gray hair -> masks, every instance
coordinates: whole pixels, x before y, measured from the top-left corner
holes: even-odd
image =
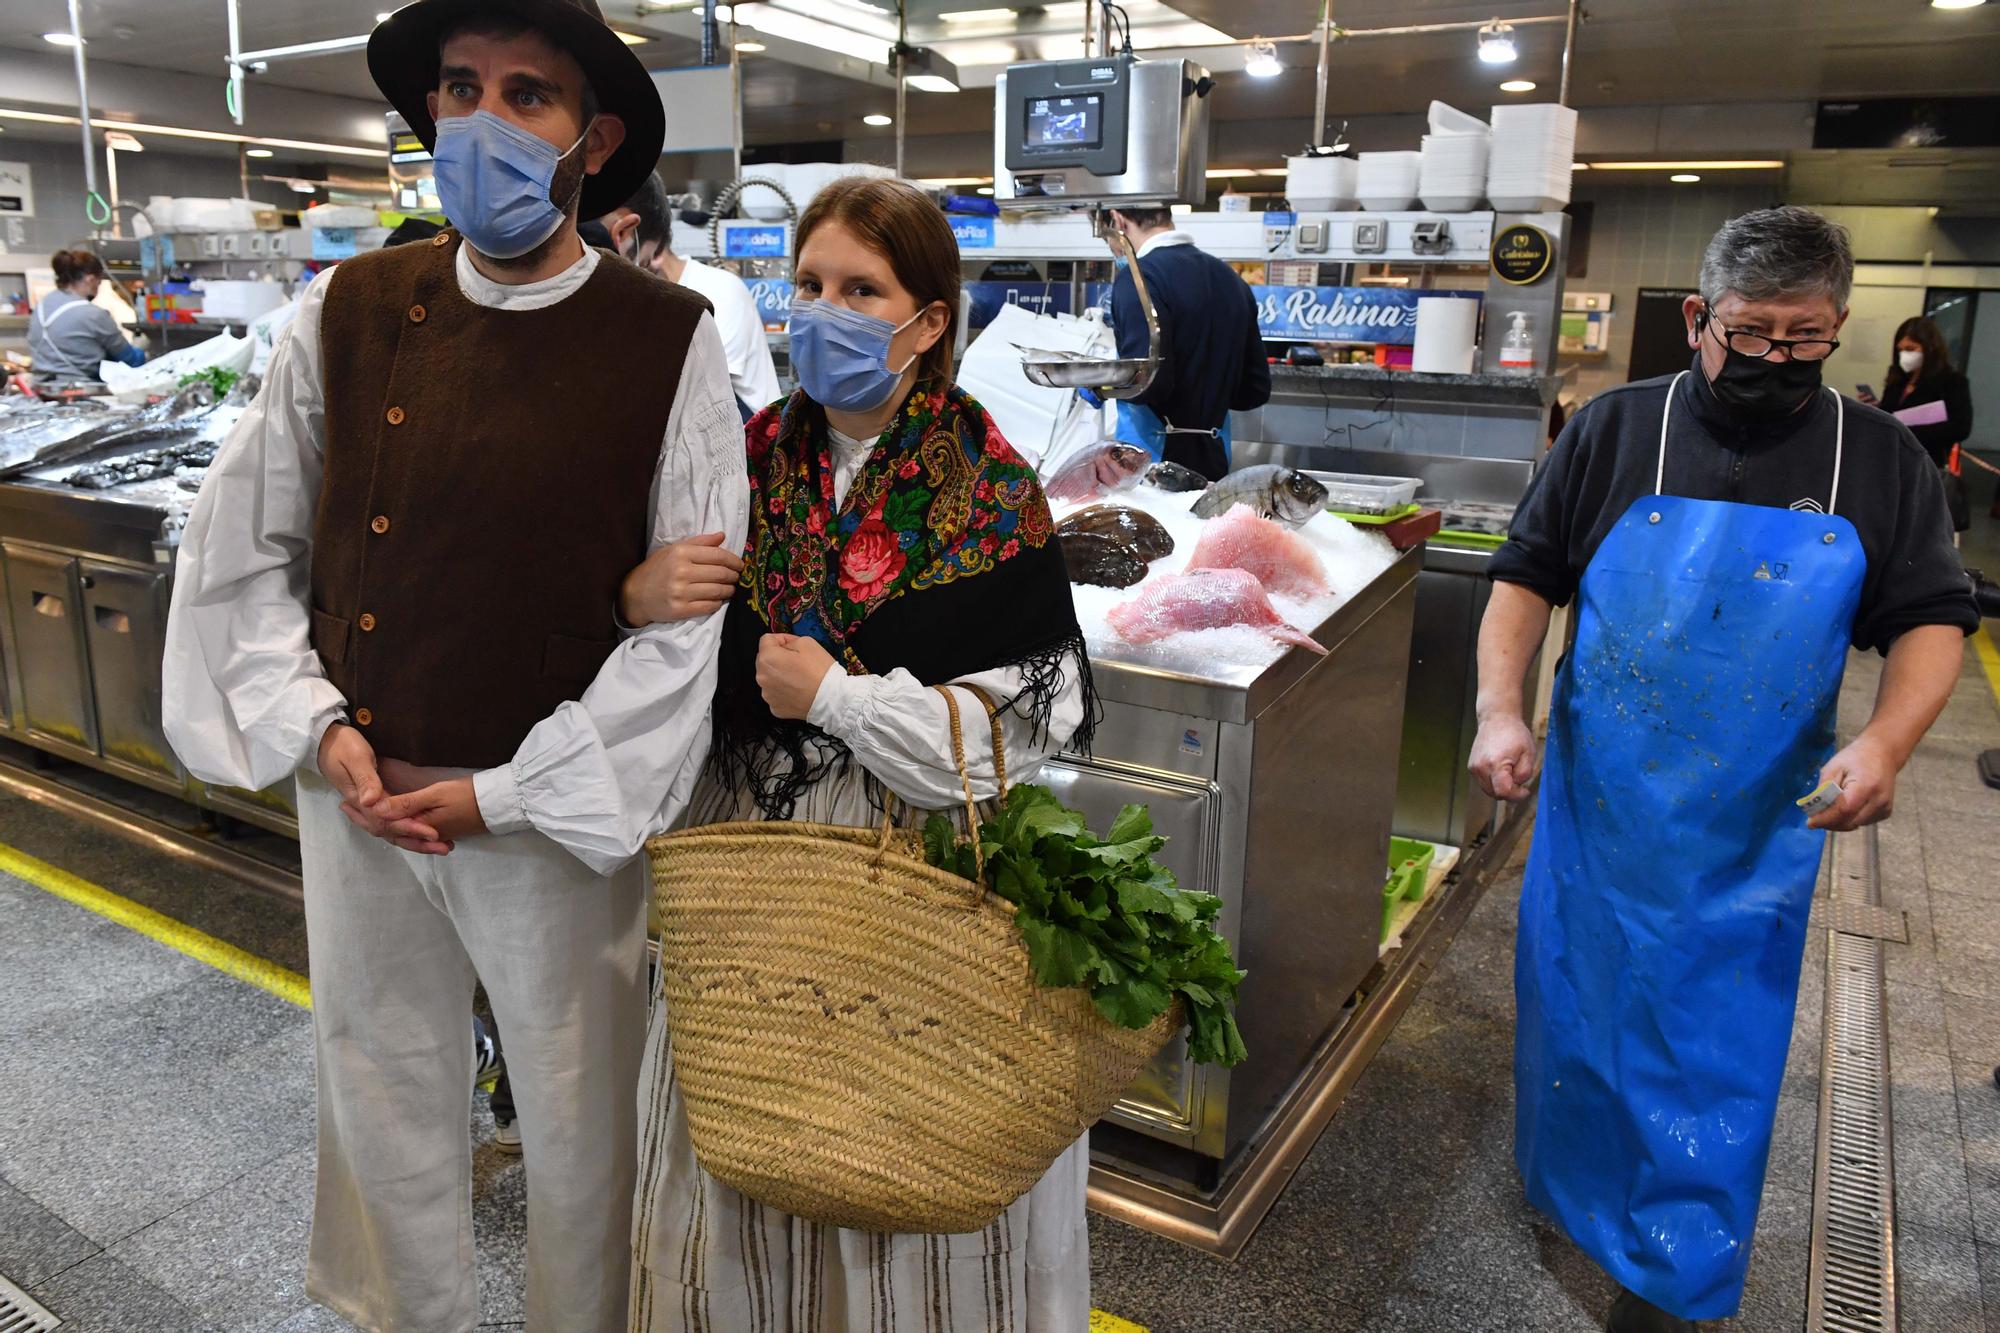
[[[1846,310],[1852,285],[1854,263],[1847,229],[1809,209],[1789,205],[1747,213],[1724,223],[1708,244],[1701,267],[1699,283],[1702,296],[1711,306],[1731,292],[1750,302],[1787,297],[1827,296],[1839,310]]]

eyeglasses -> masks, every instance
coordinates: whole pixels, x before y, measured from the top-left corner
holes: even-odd
[[[1706,323],[1716,330],[1729,349],[1748,357],[1764,359],[1774,348],[1784,349],[1788,360],[1804,362],[1821,361],[1831,356],[1841,345],[1837,340],[1813,339],[1798,340],[1773,338],[1753,331],[1723,328],[1711,307],[1705,307]]]

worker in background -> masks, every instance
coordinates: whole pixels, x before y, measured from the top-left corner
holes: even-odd
[[[1954,368],[1941,328],[1931,318],[1919,316],[1906,319],[1898,326],[1893,344],[1894,356],[1884,379],[1884,397],[1879,401],[1862,385],[1859,400],[1882,408],[1902,419],[1941,471],[1955,531],[1963,532],[1970,528],[1970,502],[1963,476],[1959,450],[1971,434],[1974,413],[1968,376]]]
[[[57,250],[51,260],[57,287],[34,309],[27,336],[36,374],[66,380],[98,380],[100,363],[113,360],[134,368],[146,362],[146,353],[127,341],[110,311],[93,304],[107,272],[100,257],[86,249]]]
[[[527,1164],[526,1325],[571,1333],[626,1330],[646,994],[642,841],[679,816],[705,757],[721,615],[624,633],[614,614],[620,580],[654,546],[705,532],[744,542],[748,500],[741,429],[707,302],[581,243],[575,222],[626,199],[658,160],[665,114],[645,67],[605,24],[594,0],[414,0],[373,29],[368,67],[388,101],[432,152],[448,229],[430,241],[354,256],[309,287],[254,401],[212,464],[181,540],[165,654],[164,726],[177,754],[204,780],[256,789],[296,776],[318,1083],[317,1180],[306,1293],[362,1328],[417,1333],[470,1329],[479,1322],[467,1129],[476,1054],[466,1031],[479,979],[503,1031]],[[643,345],[650,370],[603,393],[584,390]]]
[[[613,248],[634,263],[697,292],[710,302],[723,341],[733,387],[743,422],[781,396],[763,321],[747,285],[736,274],[676,255],[672,248],[672,212],[666,189],[656,174],[651,172],[631,199],[603,219],[612,239]]]
[[[1255,296],[1240,275],[1221,261],[1195,248],[1192,236],[1175,229],[1169,208],[1113,209],[1109,221],[1133,245],[1160,327],[1161,362],[1149,387],[1133,400],[1115,400],[1114,436],[1150,450],[1155,458],[1176,462],[1216,481],[1230,466],[1229,412],[1257,409],[1271,398],[1271,375],[1260,334]],[[1143,359],[1148,355],[1148,328],[1133,279],[1120,255],[1112,292],[1111,315],[1119,357]]]
[[[1854,268],[1846,232],[1810,210],[1787,207],[1744,214],[1715,233],[1685,311],[1690,368],[1602,393],[1571,420],[1532,483],[1489,570],[1495,583],[1479,640],[1478,730],[1469,765],[1484,790],[1503,801],[1525,800],[1538,770],[1534,738],[1523,715],[1523,686],[1555,607],[1575,601],[1574,644],[1557,673],[1539,801],[1521,900],[1517,958],[1516,1154],[1529,1198],[1623,1286],[1607,1327],[1620,1333],[1688,1330],[1739,1308],[1792,1027],[1809,908],[1827,830],[1848,831],[1890,815],[1899,774],[1952,691],[1977,613],[1956,552],[1936,466],[1903,424],[1820,383],[1845,318]],[[1849,646],[1887,655],[1868,723],[1836,753],[1835,710]]]

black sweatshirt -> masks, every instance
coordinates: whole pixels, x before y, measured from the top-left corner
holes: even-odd
[[[1840,398],[1845,420],[1844,458],[1835,510],[1857,528],[1868,563],[1852,636],[1855,647],[1885,651],[1903,631],[1925,624],[1950,624],[1970,634],[1980,625],[1968,580],[1955,548],[1939,472],[1906,427],[1876,408]],[[1654,491],[1662,413],[1672,376],[1615,387],[1595,398],[1567,423],[1516,512],[1507,542],[1491,558],[1489,577],[1526,586],[1555,605],[1567,605],[1600,543],[1635,500]],[[1792,509],[1803,501],[1823,510],[1832,484],[1836,398],[1821,390],[1807,407],[1777,423],[1743,421],[1716,400],[1698,364],[1677,388],[1665,472],[1666,494]]]
[[[1264,405],[1271,396],[1271,376],[1260,332],[1255,296],[1243,278],[1223,262],[1188,244],[1161,245],[1138,259],[1161,326],[1162,364],[1148,389],[1134,400],[1178,429],[1205,430],[1222,427],[1232,410],[1247,411]],[[1120,358],[1145,358],[1148,347],[1147,329],[1131,273],[1121,269],[1114,280],[1110,312]]]

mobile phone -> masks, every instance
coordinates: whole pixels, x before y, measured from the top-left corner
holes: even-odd
[[[1863,398],[1871,398],[1875,397],[1874,391],[1870,385],[1865,383],[1861,383],[1856,385],[1857,394]]]

